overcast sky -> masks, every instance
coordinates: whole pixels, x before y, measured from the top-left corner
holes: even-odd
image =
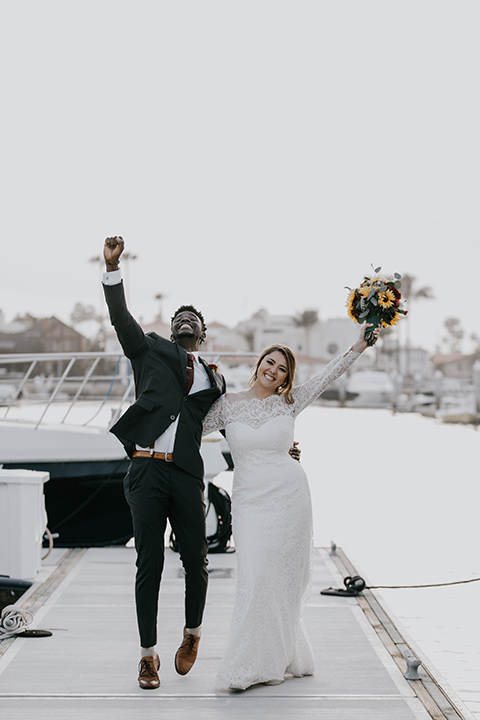
[[[166,318],[183,302],[193,302],[212,320],[232,325],[263,306],[273,313],[294,313],[314,307],[322,318],[345,316],[346,285],[356,286],[375,264],[389,273],[407,272],[434,290],[435,301],[415,303],[410,309],[413,340],[431,350],[442,336],[445,317],[459,317],[467,335],[479,331],[478,312],[480,161],[479,38],[480,4],[475,0],[296,0],[93,1],[3,0],[0,5],[1,117],[1,263],[0,306],[8,322],[18,313],[53,314],[67,321],[76,301],[101,307],[100,265],[89,260],[101,254],[105,236],[121,234],[137,259],[125,265],[131,310],[147,323],[158,311],[157,292],[166,296],[163,306]]]

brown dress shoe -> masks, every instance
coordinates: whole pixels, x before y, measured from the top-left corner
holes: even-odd
[[[154,657],[150,656],[148,657],[144,657],[140,660],[139,667],[139,674],[138,678],[139,686],[143,689],[154,689],[160,687],[160,681],[158,673],[158,670],[160,666],[160,661],[157,653]]]
[[[190,670],[195,662],[197,654],[198,646],[200,640],[200,636],[196,636],[188,633],[184,629],[184,639],[177,652],[175,658],[175,670],[181,675],[186,675]]]

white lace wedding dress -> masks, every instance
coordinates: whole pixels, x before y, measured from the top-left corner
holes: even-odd
[[[309,675],[315,671],[313,657],[301,623],[301,613],[309,585],[312,559],[312,514],[310,493],[307,478],[301,465],[288,454],[294,439],[294,422],[297,415],[353,364],[360,354],[350,351],[331,361],[323,371],[306,382],[293,388],[294,404],[287,404],[281,395],[273,395],[265,399],[250,398],[243,393],[226,393],[212,407],[204,420],[204,434],[224,428],[234,463],[232,499],[233,531],[237,563],[236,596],[229,638],[217,676],[218,690],[243,689],[257,683],[280,684],[286,677]]]

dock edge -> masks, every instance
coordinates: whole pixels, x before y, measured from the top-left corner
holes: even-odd
[[[383,645],[403,674],[407,669],[407,665],[404,655],[405,651],[418,656],[416,650],[409,645],[402,635],[400,631],[372,591],[366,588],[362,593],[354,596],[369,623],[381,641]],[[460,702],[453,698],[446,689],[439,684],[434,673],[429,667],[425,657],[419,657],[422,663],[418,670],[420,680],[406,680],[433,720],[473,720],[470,712],[460,707]],[[336,547],[335,553],[329,556],[336,566],[342,577],[359,575],[357,571],[341,547]]]

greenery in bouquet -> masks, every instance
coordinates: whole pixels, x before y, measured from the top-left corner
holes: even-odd
[[[359,288],[352,289],[347,287],[349,291],[346,304],[348,314],[357,324],[369,323],[373,325],[365,331],[365,339],[370,347],[374,344],[376,339],[372,331],[379,326],[384,327],[396,325],[401,315],[406,315],[407,311],[403,307],[400,290],[401,286],[401,275],[396,273],[390,278],[379,276],[382,267],[374,268],[374,277],[365,277]]]

